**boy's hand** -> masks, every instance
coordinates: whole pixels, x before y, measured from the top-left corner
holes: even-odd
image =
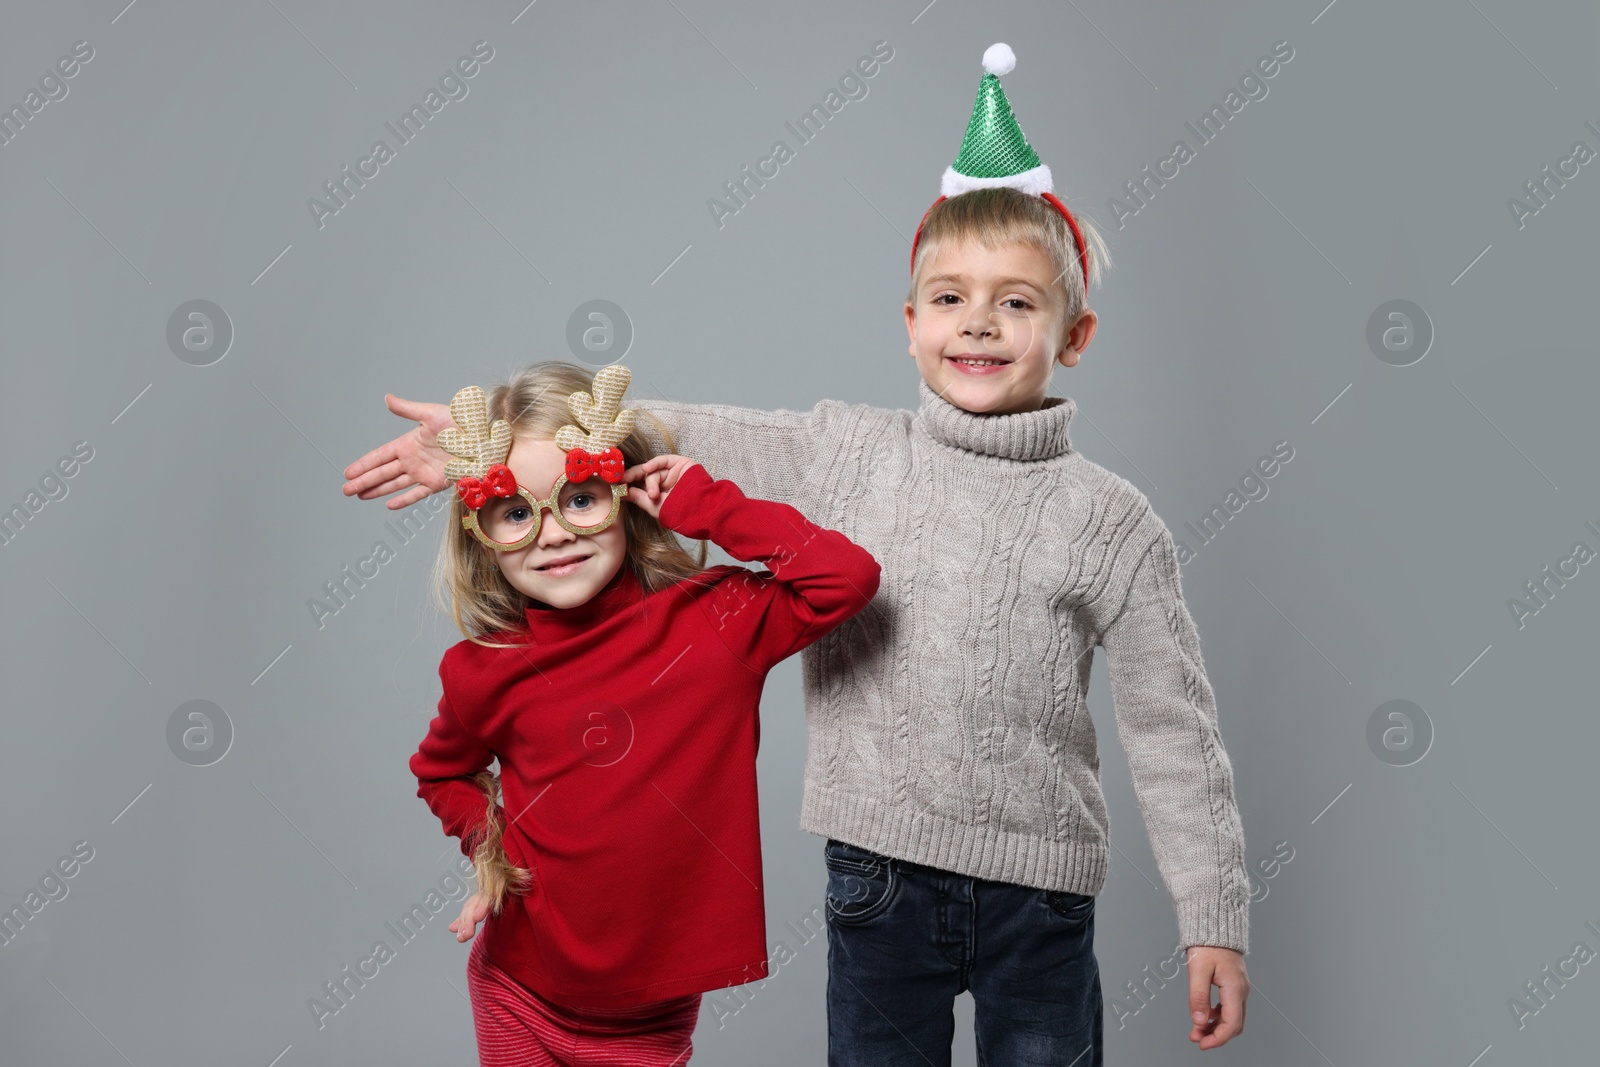
[[[1191,946],[1187,955],[1190,990],[1189,1007],[1192,1025],[1189,1039],[1205,1050],[1221,1046],[1242,1031],[1245,1018],[1245,1006],[1250,987],[1241,953],[1231,949],[1205,946]],[[1219,988],[1219,1005],[1211,1005],[1211,988],[1214,984]]]
[[[680,456],[667,454],[656,456],[625,471],[623,481],[629,483],[640,482],[639,486],[629,484],[626,494],[628,502],[638,507],[654,518],[659,518],[660,509],[670,491],[685,471],[695,465],[696,461]]]
[[[344,495],[358,495],[363,501],[404,489],[409,490],[388,501],[386,507],[392,510],[403,508],[447,487],[444,471],[449,456],[435,444],[439,432],[455,424],[447,404],[414,402],[386,393],[385,400],[390,411],[404,418],[415,420],[419,425],[362,457],[345,469]]]
[[[477,932],[477,925],[486,918],[489,908],[487,900],[482,894],[475,892],[465,900],[459,917],[447,927],[456,934],[458,943],[471,940]]]

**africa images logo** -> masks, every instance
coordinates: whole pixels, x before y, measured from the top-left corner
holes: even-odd
[[[319,230],[323,229],[328,217],[338,214],[370,180],[377,177],[382,167],[397,157],[398,149],[410,143],[449,102],[464,100],[470,91],[469,83],[494,56],[494,51],[487,41],[480,41],[473,45],[471,53],[462,57],[438,79],[438,88],[429,88],[419,103],[415,103],[394,122],[384,124],[397,141],[393,148],[384,138],[374,142],[367,156],[357,160],[354,173],[348,164],[342,167],[339,178],[322,183],[327,201],[315,197],[307,198],[307,207]]]
[[[794,122],[785,122],[784,126],[795,138],[799,146],[804,146],[819,136],[829,120],[840,113],[848,103],[864,99],[870,90],[868,83],[894,56],[894,49],[885,39],[874,43],[871,54],[863,56],[838,79],[838,89],[830,88],[820,103],[815,103]],[[744,165],[738,175],[722,184],[727,201],[711,196],[705,203],[718,230],[724,229],[726,219],[738,213],[754,198],[755,193],[778,175],[782,167],[796,158],[796,149],[780,138],[772,144],[769,154],[757,160],[753,172],[750,165]]]

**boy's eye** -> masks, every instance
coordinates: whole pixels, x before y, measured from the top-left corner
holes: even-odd
[[[954,303],[959,302],[961,298],[957,295],[952,293],[941,293],[931,298],[931,303],[942,306],[949,306]],[[1009,298],[1001,302],[1003,306],[1007,306],[1013,310],[1027,310],[1032,308],[1032,303],[1023,298]]]

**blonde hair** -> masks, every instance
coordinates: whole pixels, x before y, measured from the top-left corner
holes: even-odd
[[[989,249],[1025,242],[1036,247],[1050,259],[1065,290],[1065,324],[1070,324],[1087,306],[1087,287],[1099,284],[1104,271],[1111,266],[1108,248],[1099,231],[1079,212],[1073,211],[1086,245],[1089,278],[1085,279],[1077,245],[1068,224],[1058,211],[1040,196],[1005,187],[992,187],[965,192],[936,203],[923,221],[907,299],[914,307],[921,273],[932,248],[971,240]]]
[[[507,894],[524,892],[531,883],[532,877],[529,871],[511,864],[504,850],[503,839],[504,826],[500,818],[500,778],[491,771],[485,770],[474,775],[474,782],[487,798],[483,834],[472,855],[475,868],[476,891],[486,899],[493,914],[500,914]]]
[[[526,635],[529,598],[509,584],[493,562],[495,551],[480,543],[461,523],[467,512],[460,495],[452,490],[442,543],[435,561],[432,582],[435,604],[452,616],[467,639],[485,648],[518,648],[526,641],[494,641],[488,637]],[[578,365],[559,361],[534,362],[486,391],[489,420],[503,419],[511,425],[514,441],[553,439],[557,430],[576,421],[566,401],[573,392],[592,389],[593,374]],[[642,509],[623,504],[619,520],[626,536],[624,566],[630,567],[646,592],[655,592],[705,571],[708,552],[704,541],[692,556],[670,531]],[[509,863],[502,844],[503,827],[497,809],[500,777],[487,769],[473,778],[487,798],[483,837],[474,852],[478,890],[498,914],[507,892],[520,892],[530,883],[530,873]],[[646,412],[639,412],[635,429],[617,446],[631,467],[657,454],[641,424],[648,418],[669,453],[676,447],[669,430]]]

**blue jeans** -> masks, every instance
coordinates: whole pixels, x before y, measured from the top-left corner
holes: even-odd
[[[884,856],[830,838],[825,848],[827,880],[829,1067],[948,1067],[951,1061],[954,996],[970,988],[974,1000],[977,1059],[985,1067],[1102,1067],[1102,996],[1093,945],[1094,898],[969,877]]]

